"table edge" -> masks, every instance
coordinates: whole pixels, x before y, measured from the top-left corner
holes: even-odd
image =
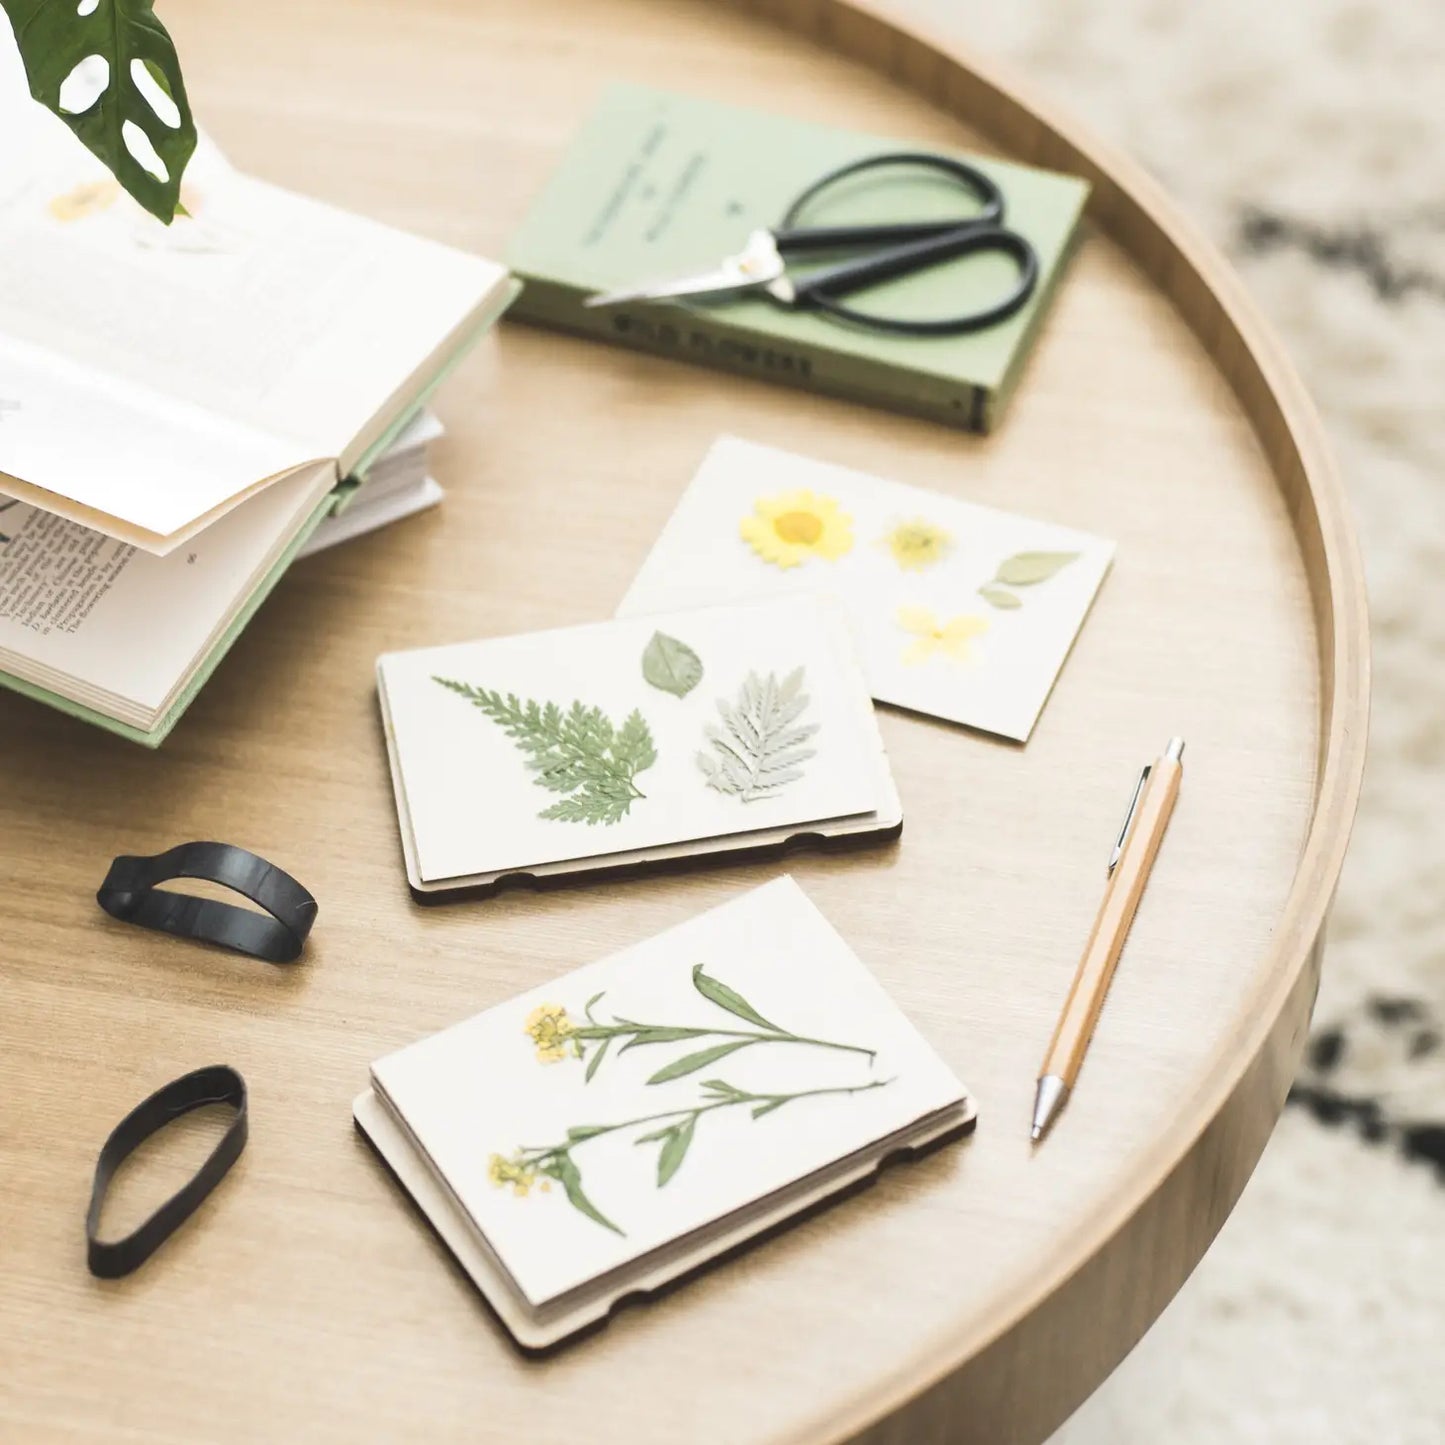
[[[1241,1193],[1277,1121],[1300,1058],[1319,980],[1319,938],[1343,865],[1363,778],[1370,694],[1368,613],[1362,562],[1349,507],[1317,413],[1296,370],[1230,264],[1201,236],[1144,168],[1063,117],[992,60],[983,61],[938,27],[897,16],[897,0],[727,0],[731,6],[801,33],[897,82],[993,139],[1014,158],[1087,176],[1093,186],[1088,214],[1145,272],[1204,344],[1256,433],[1289,511],[1311,590],[1320,677],[1320,742],[1313,813],[1298,867],[1252,999],[1243,1002],[1250,1027],[1224,1043],[1173,1129],[1141,1150],[1115,1199],[1088,1230],[1054,1252],[994,1318],[949,1332],[879,1385],[821,1409],[787,1440],[988,1441],[1041,1438],[1069,1416],[1146,1331],[1202,1256]],[[1114,1317],[1120,1325],[1105,1351],[1098,1347],[1098,1295],[1113,1279],[1127,1286]],[[1170,1244],[1170,1259],[1143,1291],[1129,1260],[1150,1239]],[[1089,1349],[1068,1349],[1075,1327],[1088,1323]]]

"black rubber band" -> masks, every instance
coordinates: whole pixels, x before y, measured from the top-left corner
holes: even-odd
[[[111,1133],[99,1154],[86,1221],[88,1267],[94,1276],[119,1279],[137,1269],[183,1224],[224,1177],[246,1146],[248,1128],[246,1084],[240,1074],[227,1065],[214,1065],[194,1071],[165,1085],[136,1107]],[[229,1104],[236,1110],[235,1118],[196,1175],[130,1234],[117,1241],[102,1241],[97,1235],[104,1199],[111,1180],[122,1162],[151,1136],[182,1115],[212,1104]]]
[[[191,842],[152,857],[116,857],[96,897],[99,904],[109,915],[128,923],[225,947],[275,964],[290,963],[298,958],[319,910],[315,898],[287,873],[247,850],[219,842]],[[229,888],[266,910],[268,917],[231,904],[157,889],[158,884],[176,878],[204,879]]]

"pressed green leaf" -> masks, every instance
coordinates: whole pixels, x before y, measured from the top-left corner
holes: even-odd
[[[737,1098],[747,1097],[744,1093],[725,1081],[718,1079],[704,1081],[701,1086],[704,1091],[719,1096]]]
[[[58,116],[145,209],[169,225],[177,212],[182,177],[196,145],[197,136],[174,44],[153,10],[152,0],[101,0],[90,15],[81,15],[76,0],[0,0],[11,21],[33,98]],[[104,58],[109,69],[106,89],[83,111],[73,114],[60,107],[61,87],[78,65],[95,55]],[[138,61],[176,105],[180,122],[173,127],[160,117],[137,85],[131,68]],[[133,156],[124,138],[127,123],[134,125],[148,138],[167,171],[166,179],[158,179]]]
[[[557,1158],[553,1175],[562,1185],[567,1198],[574,1208],[595,1222],[625,1238],[624,1231],[599,1211],[583,1191],[580,1172],[570,1156],[564,1153]]]
[[[696,1115],[691,1115],[681,1126],[674,1130],[663,1144],[658,1161],[658,1187],[665,1186],[677,1171],[686,1155],[695,1131]]]
[[[587,1125],[569,1127],[567,1134],[569,1143],[583,1141],[605,1133],[609,1132],[609,1126],[598,1126]]]
[[[633,1141],[635,1146],[666,1139],[671,1136],[674,1131],[675,1125],[668,1125],[640,1136]]]
[[[680,698],[689,693],[703,677],[703,665],[696,652],[683,642],[659,631],[655,633],[645,648],[642,658],[642,670],[644,678],[650,685]]]
[[[979,588],[979,595],[996,608],[1002,610],[1015,610],[1022,606],[1021,600],[1015,594],[1000,586],[989,584]]]
[[[766,1019],[737,992],[725,984],[707,975],[702,964],[697,964],[692,971],[692,980],[697,991],[710,1001],[734,1015],[773,1032],[784,1032]]]
[[[745,1040],[715,1046],[681,1057],[660,1069],[646,1081],[649,1085],[667,1082],[684,1076],[706,1067],[728,1056],[742,1048],[748,1047],[752,1040]]]
[[[1047,580],[1079,556],[1078,552],[1024,552],[1008,558],[1000,565],[995,581],[1014,586],[1033,585]]]
[[[718,698],[716,707],[725,729],[710,724],[703,729],[711,752],[704,748],[694,756],[707,781],[708,787],[746,803],[775,795],[778,790],[804,775],[796,765],[816,755],[815,749],[799,747],[820,730],[818,724],[792,727],[809,703],[808,695],[802,691],[803,669],[798,667],[780,684],[772,672],[764,679],[750,672],[732,703]]]
[[[642,1027],[628,1042],[620,1047],[619,1054],[638,1046],[687,1040],[704,1036],[710,1031],[704,1029],[677,1027]]]
[[[657,756],[647,724],[636,709],[618,731],[599,709],[574,701],[565,712],[554,702],[543,704],[434,675],[434,682],[463,698],[494,721],[523,753],[537,785],[550,791],[569,794],[537,815],[543,819],[611,826],[629,813],[632,802],[644,796],[633,782],[635,775],[651,767]]]
[[[584,1076],[584,1082],[590,1082],[597,1071],[610,1046],[611,1038],[606,1038],[601,1044],[587,1064]]]
[[[656,762],[657,755],[654,743],[646,722],[639,710],[634,709],[618,732],[612,751],[612,756],[618,765],[626,769],[629,777],[649,768]]]
[[[785,1097],[780,1097],[757,1106],[751,1112],[751,1118],[757,1119],[781,1107],[790,1100]]]

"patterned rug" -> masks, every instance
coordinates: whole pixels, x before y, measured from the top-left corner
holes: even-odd
[[[1445,5],[1417,0],[1222,0],[1096,0],[1068,7],[1038,1],[915,0],[911,3],[1142,161],[1235,263],[1289,348],[1323,414],[1357,514],[1371,591],[1376,676],[1372,750],[1361,815],[1333,917],[1309,1055],[1280,1126],[1237,1210],[1174,1309],[1061,1439],[1133,1445],[1433,1445],[1445,1441],[1441,1349],[1445,1318],[1445,793],[1445,430],[1445,149]]]

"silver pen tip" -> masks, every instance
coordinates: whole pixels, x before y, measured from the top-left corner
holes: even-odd
[[[1069,1089],[1063,1078],[1055,1074],[1049,1074],[1038,1079],[1031,1128],[1031,1138],[1036,1142],[1042,1138],[1067,1100]]]

